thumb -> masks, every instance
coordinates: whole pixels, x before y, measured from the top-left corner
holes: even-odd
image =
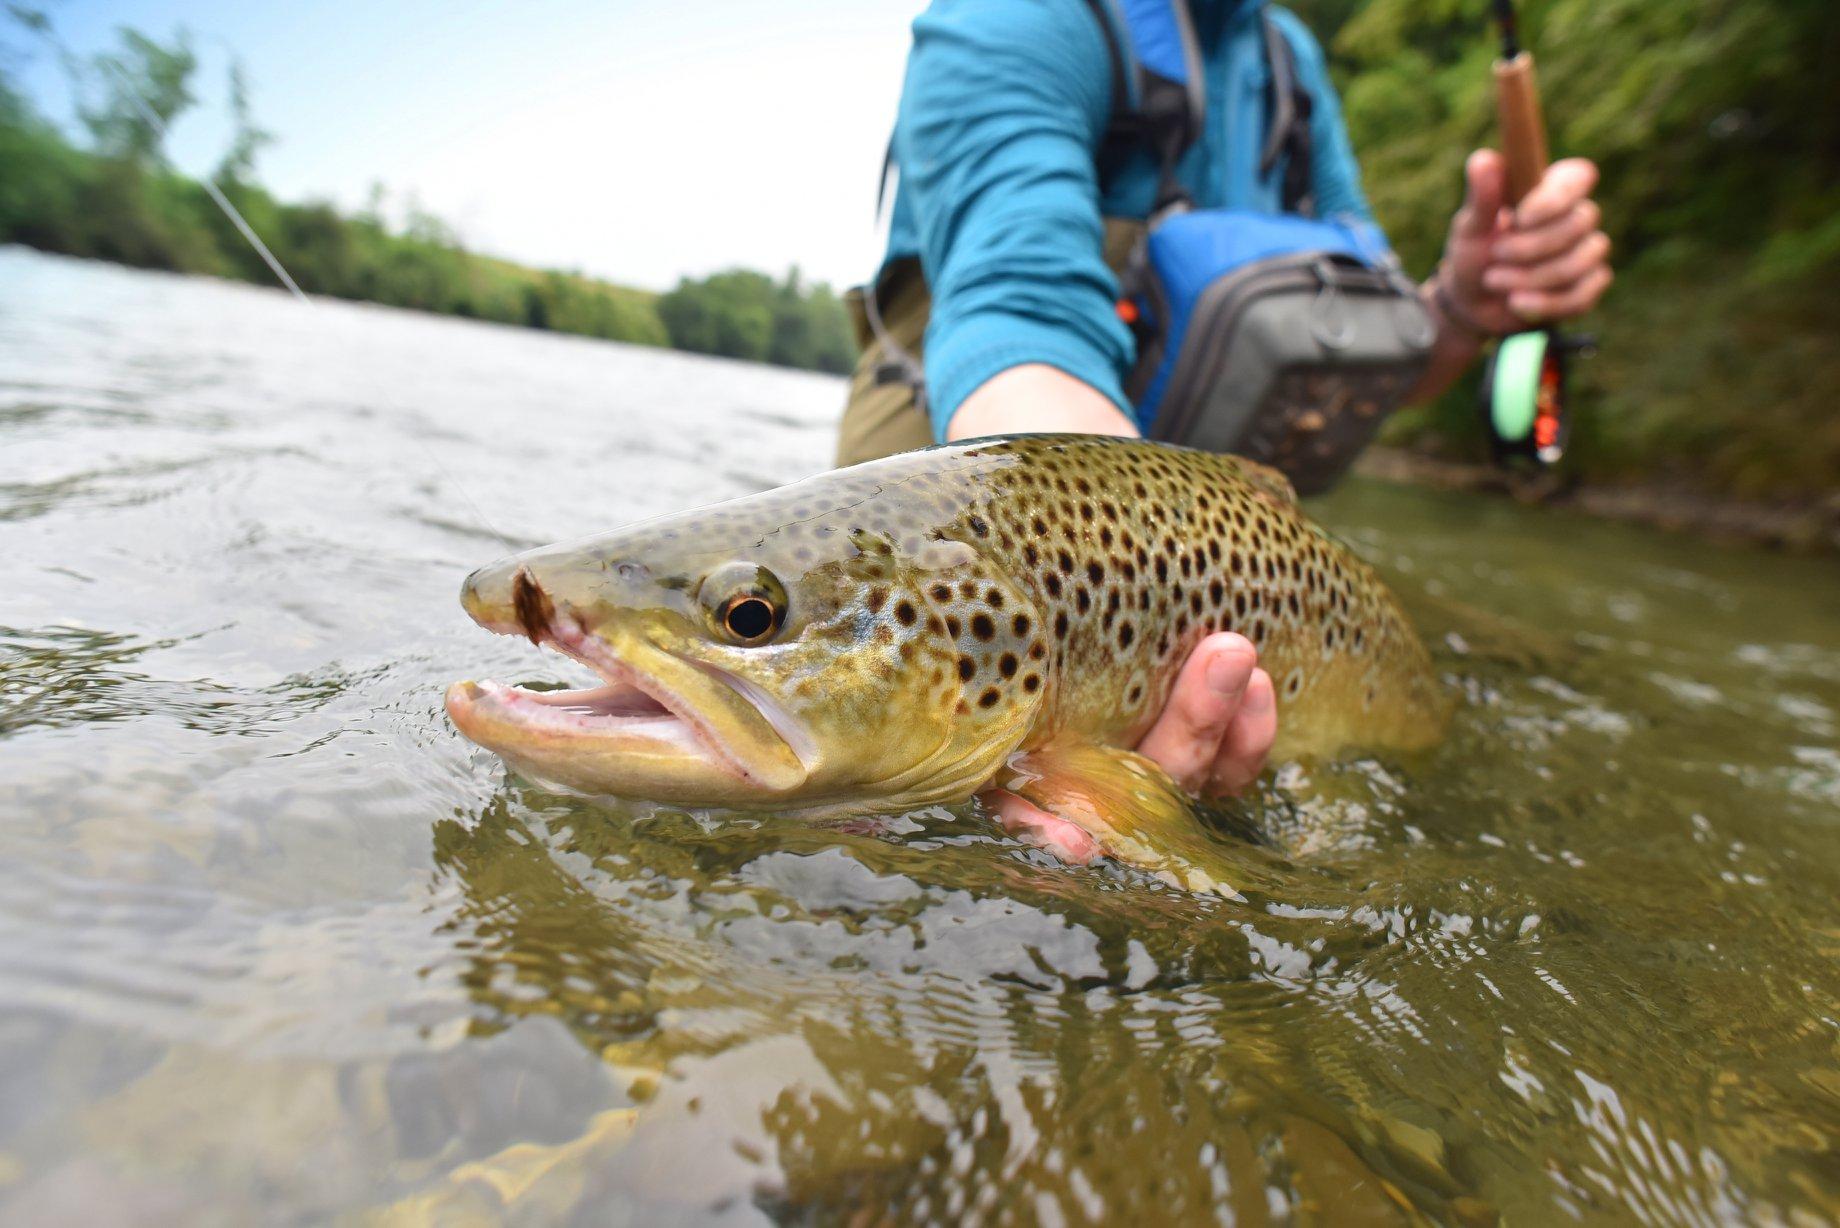
[[[1206,781],[1256,668],[1256,650],[1250,641],[1234,633],[1218,633],[1203,640],[1191,652],[1180,673],[1162,714],[1136,750],[1157,764],[1186,789],[1199,789]]]
[[[1506,170],[1504,157],[1495,150],[1481,149],[1470,154],[1465,166],[1466,195],[1464,203],[1453,221],[1453,238],[1485,238],[1494,233],[1506,196]]]

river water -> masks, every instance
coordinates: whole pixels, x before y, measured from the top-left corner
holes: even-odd
[[[1245,902],[1196,897],[1115,865],[1072,869],[1011,839],[973,809],[916,813],[880,833],[574,801],[522,783],[448,727],[440,694],[456,678],[562,679],[557,658],[475,628],[456,605],[460,577],[512,544],[522,547],[771,486],[823,467],[842,388],[835,379],[344,304],[306,309],[268,290],[158,275],[0,249],[0,1221],[14,1224],[1004,1222],[1833,1223],[1840,1200],[1840,569],[1458,496],[1354,483],[1315,510],[1395,581],[1465,701],[1448,744],[1425,759],[1279,766],[1263,792],[1217,815],[1217,838],[1260,866]]]

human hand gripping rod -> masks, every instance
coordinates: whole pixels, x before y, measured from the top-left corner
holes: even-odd
[[[1589,338],[1566,338],[1554,327],[1520,332],[1502,339],[1486,368],[1483,382],[1482,410],[1496,460],[1505,464],[1519,457],[1545,467],[1562,458],[1571,431],[1566,405],[1566,368],[1568,355],[1591,349]],[[1516,207],[1541,180],[1550,160],[1533,56],[1520,46],[1512,0],[1494,0],[1494,12],[1501,31],[1501,56],[1493,65],[1500,136],[1507,168],[1507,204]]]

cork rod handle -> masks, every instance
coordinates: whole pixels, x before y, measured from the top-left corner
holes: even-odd
[[[1549,156],[1533,58],[1523,50],[1509,60],[1497,60],[1494,65],[1498,115],[1508,174],[1508,204],[1516,206],[1539,181],[1547,168]]]

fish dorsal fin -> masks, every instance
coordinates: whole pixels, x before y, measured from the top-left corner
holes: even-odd
[[[1280,505],[1294,507],[1298,505],[1298,497],[1292,482],[1278,469],[1240,456],[1229,455],[1223,457],[1247,483]]]
[[[999,786],[1089,835],[1102,853],[1146,870],[1174,886],[1235,899],[1241,898],[1225,871],[1220,850],[1202,828],[1190,798],[1160,767],[1137,753],[1084,741],[1063,740],[1014,755],[996,780]]]

